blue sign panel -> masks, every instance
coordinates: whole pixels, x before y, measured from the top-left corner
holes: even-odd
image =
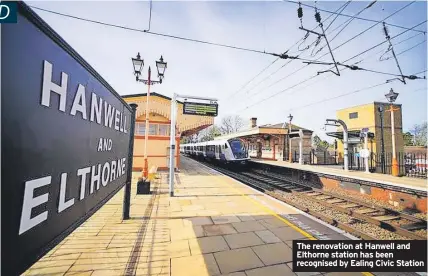
[[[131,138],[131,109],[97,72],[42,20],[23,3],[18,2],[18,24],[6,24],[2,26],[1,36],[2,50],[1,90],[2,164],[1,170],[2,178],[1,196],[2,202],[2,275],[19,275],[40,258],[89,217],[121,188],[125,185],[128,168],[128,155]]]

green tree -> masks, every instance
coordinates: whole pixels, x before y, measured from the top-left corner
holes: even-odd
[[[326,141],[325,140],[321,140],[318,135],[314,135],[312,139],[312,146],[317,150],[327,150],[330,146],[330,144]]]

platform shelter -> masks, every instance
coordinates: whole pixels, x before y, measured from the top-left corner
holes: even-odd
[[[171,98],[152,91],[149,97],[149,129],[147,151],[149,170],[155,167],[159,170],[164,170],[168,169],[170,137],[171,111]],[[133,169],[135,171],[142,171],[144,166],[145,127],[147,93],[122,96],[127,103],[135,103],[138,105],[136,117]],[[210,126],[214,123],[214,117],[189,115],[183,115],[183,102],[177,101],[176,146],[175,168],[180,168],[180,157],[179,153],[180,137],[194,134],[201,130]]]
[[[291,141],[291,149],[293,162],[298,162],[299,147],[299,143],[298,139],[288,139],[293,136],[289,134],[289,123],[268,124],[257,126],[257,118],[251,118],[250,122],[250,126],[248,129],[235,133],[217,137],[214,139],[223,139],[240,138],[246,141],[249,150],[249,154],[251,158],[267,160],[288,160],[290,144]],[[311,140],[313,131],[301,127],[293,124],[291,126],[291,133],[296,133],[301,129],[304,135],[303,140],[303,152],[304,160],[309,159],[309,155],[311,151]]]

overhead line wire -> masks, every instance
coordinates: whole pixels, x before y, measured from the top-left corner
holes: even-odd
[[[294,85],[276,93],[253,104],[241,110],[245,110],[251,107],[261,103],[278,95],[306,82],[320,75],[318,74],[313,76],[312,76]],[[345,61],[346,62],[375,48],[387,42],[385,41],[382,42],[356,55],[350,58]],[[409,31],[410,30],[406,30],[394,36],[392,39],[397,37]],[[414,28],[418,27],[418,26],[427,22],[427,20],[424,21],[418,24],[413,27]],[[346,69],[345,67],[343,70]]]
[[[361,20],[371,22],[375,22],[380,23],[383,21],[379,21],[372,19],[363,18],[350,15],[346,14],[340,14],[341,16],[358,19]],[[426,33],[426,31],[419,30],[415,30],[410,28],[398,25],[387,23],[385,24],[387,25],[403,29],[416,31],[417,32]],[[322,9],[317,7],[318,10],[332,14],[336,14],[338,13],[334,12],[328,10]],[[288,0],[284,0],[284,2],[285,2],[297,4],[300,2]],[[303,6],[309,7],[311,8],[315,8],[314,6],[302,3],[300,4]]]
[[[350,60],[367,52],[372,50],[372,49],[376,48],[381,45],[387,42],[386,40],[384,41],[379,43],[374,46],[370,47],[369,49],[365,50],[358,54],[344,61],[344,62],[348,62]],[[402,32],[390,38],[393,39],[409,31],[410,30],[406,30]],[[427,22],[427,20],[424,21],[414,26],[413,28],[417,27]]]
[[[332,38],[328,40],[331,42],[336,38],[337,38],[340,33],[344,31],[345,28],[356,18],[351,18],[341,24],[331,31],[331,33],[343,26],[343,28],[338,31]],[[361,10],[354,15],[358,15],[360,14],[374,5],[377,1],[378,0],[375,0],[370,3],[370,4],[366,6]],[[326,44],[319,48],[319,49],[315,54],[314,56],[323,50],[324,47],[328,45]]]
[[[392,45],[395,46],[396,46],[411,39],[420,35],[422,34],[420,33],[418,33],[412,36],[402,40]],[[364,59],[372,58],[370,57],[372,57],[383,52],[385,52],[385,50],[380,50],[382,51],[379,51],[370,55]],[[362,59],[361,61],[354,63],[357,64],[361,63],[365,63],[367,62],[362,62]],[[397,55],[399,55],[398,53]]]
[[[319,101],[313,102],[309,104],[301,106],[295,108],[291,108],[287,110],[287,112],[296,110],[308,107],[314,105],[319,104],[332,100],[346,96],[364,91],[388,84],[386,82],[382,82],[371,86],[359,89],[343,94],[329,98],[324,99]]]
[[[80,17],[72,15],[62,13],[30,5],[30,7],[36,9],[50,13],[79,20],[93,23],[106,26],[118,28],[132,31],[144,33],[153,35],[158,36],[171,38],[181,40],[199,43],[204,44],[221,47],[244,51],[276,56],[278,57],[282,55],[254,49],[235,46],[224,44],[206,41],[173,35],[166,34],[155,32],[139,29],[118,25],[99,21]],[[288,58],[293,58],[292,56]]]
[[[245,83],[243,86],[230,96],[226,99],[230,99],[236,95],[244,88],[255,79],[259,76],[277,61],[279,60],[279,57],[276,59],[261,71],[255,76]],[[271,74],[264,78],[264,79],[248,90],[245,92],[247,93],[256,87],[271,76],[275,74],[280,70],[293,61],[293,58],[286,63],[281,66],[281,67]],[[302,38],[297,41],[284,52],[287,53],[295,46],[305,38]],[[337,11],[338,11],[343,8],[343,9],[352,1],[349,1],[343,5],[336,10]],[[329,18],[333,16],[333,14],[330,14],[323,22],[327,21]],[[314,30],[318,27],[318,25],[311,29]],[[330,24],[334,22],[337,17],[336,15],[336,17]],[[301,55],[297,55],[298,58]]]
[[[338,46],[331,50],[333,51],[345,45],[363,34],[368,31],[382,22],[383,21],[379,21],[379,22],[374,24],[351,38],[347,40]],[[308,63],[306,66],[303,66],[292,73],[280,79],[274,83],[262,89],[262,91],[273,86],[274,85],[282,81],[292,75],[293,75],[298,72],[307,67]],[[414,2],[409,3],[391,14],[384,18],[383,20],[385,20],[395,15],[412,4],[417,1],[412,1]],[[325,53],[315,60],[316,61],[320,60],[323,57],[329,54],[329,52]],[[369,7],[371,7],[371,5],[367,5],[369,6],[364,7],[363,11]],[[402,33],[409,31],[407,30]],[[329,70],[333,68],[333,67],[329,69]]]
[[[336,16],[329,24],[326,28],[325,30],[326,32],[329,28],[334,22],[338,17],[346,8],[351,2],[353,0],[346,2],[343,6],[342,10],[336,14]]]
[[[368,90],[374,88],[384,85],[389,84],[385,82],[381,83],[379,83],[371,86],[359,89],[343,94],[338,95],[330,98],[328,98],[302,106],[297,107],[295,108],[291,108],[285,111],[288,112],[301,109],[314,105],[323,103],[329,101],[339,98],[344,97],[349,95],[354,94]],[[415,92],[420,91],[425,89],[426,91],[426,86],[425,88],[421,88],[413,91],[411,92]],[[416,72],[415,76],[417,74]]]

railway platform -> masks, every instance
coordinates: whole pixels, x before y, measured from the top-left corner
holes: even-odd
[[[23,275],[134,275],[185,276],[222,275],[245,276],[267,275],[271,276],[304,275],[364,275],[360,273],[292,273],[292,239],[353,239],[353,237],[302,213],[296,209],[208,168],[193,160],[182,157],[182,171],[176,174],[175,195],[172,199],[168,193],[167,174],[161,174],[152,184],[152,193],[148,195],[136,195],[136,174],[133,182],[131,204],[131,220],[122,221],[123,190],[118,193],[85,222],[46,255],[26,271]],[[399,275],[393,273],[376,275]]]
[[[395,177],[390,175],[374,173],[368,173],[360,171],[349,171],[347,172],[342,169],[334,168],[326,166],[301,165],[297,163],[290,163],[286,161],[277,161],[259,160],[253,159],[252,161],[254,162],[278,166],[299,170],[318,173],[328,174],[341,177],[351,178],[364,181],[373,182],[386,185],[410,189],[422,191],[428,191],[428,185],[426,179],[406,177]]]

